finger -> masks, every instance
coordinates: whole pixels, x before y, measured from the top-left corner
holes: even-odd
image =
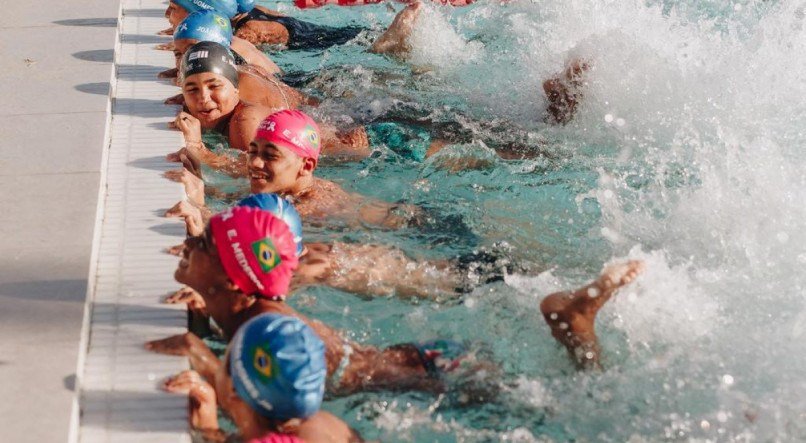
[[[176,153],[171,153],[166,156],[166,161],[171,162],[181,162],[181,154],[178,152],[174,152]]]
[[[170,121],[172,122],[168,122],[168,124],[167,124],[169,129],[179,129],[179,127],[177,126],[175,121]]]
[[[167,171],[162,175],[166,178],[173,181],[177,182],[181,182],[184,174],[185,169],[182,170],[173,170]]]
[[[180,244],[165,249],[164,251],[169,254],[172,255],[177,256],[181,256],[184,250],[185,245],[184,244]]]

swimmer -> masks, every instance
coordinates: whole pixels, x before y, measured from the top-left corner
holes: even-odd
[[[296,250],[292,235],[286,224],[268,212],[252,208],[236,207],[212,217],[203,236],[189,238],[175,275],[178,282],[186,284],[202,296],[212,318],[220,326],[225,338],[233,337],[240,326],[252,318],[267,312],[298,318],[311,327],[325,344],[329,393],[344,395],[360,391],[388,389],[442,392],[447,388],[447,377],[482,368],[492,370],[488,363],[478,360],[459,343],[443,340],[402,344],[383,349],[349,341],[340,333],[321,322],[306,318],[282,301],[288,290],[292,272],[297,267]],[[643,268],[643,262],[634,261],[606,268],[597,280],[576,291],[551,294],[541,302],[541,311],[555,338],[564,345],[580,369],[600,368],[600,352],[594,326],[596,314],[618,289],[634,280]],[[189,356],[193,367],[202,374],[212,373],[210,354],[203,342],[191,332],[146,343],[147,349],[166,354]]]
[[[220,440],[227,438],[218,427],[217,405],[232,419],[244,441],[257,442],[285,441],[326,442],[362,442],[359,435],[334,415],[321,410],[326,378],[325,345],[309,327],[296,318],[273,314],[262,314],[248,321],[239,329],[228,348],[223,363],[211,353],[206,356],[210,363],[205,377],[195,371],[185,371],[165,382],[164,389],[170,392],[188,394],[191,399],[190,416],[191,427]]]
[[[304,286],[325,285],[339,290],[364,296],[395,296],[401,298],[417,298],[441,301],[456,298],[480,285],[503,280],[510,264],[504,259],[497,259],[490,254],[479,253],[467,255],[455,260],[415,260],[397,248],[374,244],[359,244],[339,242],[329,243],[303,243],[302,220],[291,202],[276,195],[263,193],[250,195],[239,202],[237,206],[249,206],[268,211],[285,222],[293,234],[299,260],[299,265],[291,282],[292,291]],[[186,303],[192,311],[203,313],[204,305],[200,296],[185,288],[165,301],[171,304]],[[194,236],[203,234],[205,220],[200,211],[188,208],[181,217],[185,218],[188,235]]]
[[[261,51],[251,44],[234,36],[230,21],[222,15],[212,10],[204,10],[192,13],[179,23],[173,35],[174,44],[173,49],[176,60],[176,68],[159,74],[160,78],[167,78],[176,77],[182,56],[192,45],[201,41],[211,41],[229,47],[236,59],[238,65],[250,65],[260,70],[260,74],[268,76],[282,73],[279,67]]]
[[[245,162],[235,165],[225,157],[217,156],[203,146],[201,129],[212,130],[228,136],[229,148],[246,151],[261,121],[274,111],[270,108],[241,100],[239,90],[239,74],[233,57],[227,48],[213,42],[200,42],[189,49],[183,57],[180,71],[185,105],[189,112],[180,112],[171,126],[182,131],[185,141],[186,149],[212,167],[229,167],[228,172],[234,175],[246,175]],[[321,143],[324,152],[328,154],[357,153],[368,154],[369,149],[365,131],[360,126],[351,131],[340,133],[331,128],[327,128],[322,135]]]
[[[301,111],[285,110],[270,115],[263,120],[253,133],[247,155],[234,160],[217,155],[207,150],[188,148],[170,156],[169,160],[176,161],[184,152],[211,166],[228,171],[241,169],[246,165],[251,193],[276,193],[292,200],[303,219],[308,220],[316,219],[324,221],[335,219],[354,225],[371,225],[394,229],[405,226],[419,215],[420,209],[409,205],[392,204],[371,199],[346,191],[334,182],[315,177],[314,172],[318,164],[320,153],[320,139],[318,126],[312,119]],[[188,192],[196,187],[199,181],[189,177],[185,187]]]
[[[283,15],[277,11],[271,10],[261,6],[255,6],[253,0],[239,0],[239,13],[232,19],[235,35],[256,45],[264,44],[285,46],[290,49],[321,50],[331,46],[343,44],[355,38],[364,28],[359,27],[344,27],[338,28],[314,24]]]
[[[255,6],[254,1],[248,0],[172,0],[166,10],[165,15],[174,29],[188,14],[201,10],[214,10],[231,19],[236,38],[258,45],[266,44],[286,46],[290,49],[324,49],[330,46],[342,44],[356,37],[364,29],[357,27],[336,28],[317,25],[286,16],[261,6]]]

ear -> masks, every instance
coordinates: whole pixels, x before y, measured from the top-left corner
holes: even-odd
[[[228,278],[227,278],[225,286],[225,290],[229,292],[240,292],[240,288],[233,282]]]
[[[299,171],[299,176],[303,177],[308,176],[313,176],[314,171],[318,163],[318,160],[310,157],[303,159],[303,164]]]

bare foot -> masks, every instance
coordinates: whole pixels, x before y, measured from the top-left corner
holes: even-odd
[[[550,327],[554,338],[564,345],[579,368],[584,369],[600,368],[600,350],[594,327],[596,315],[602,307],[618,289],[632,282],[644,269],[643,261],[634,260],[609,266],[604,270],[599,278],[590,284],[571,293],[567,292],[554,293],[543,299],[540,306],[545,320]]]
[[[407,7],[398,14],[384,34],[379,37],[369,50],[372,52],[400,56],[406,55],[411,49],[408,39],[411,34],[415,21],[419,15],[422,4],[419,2],[415,2]]]

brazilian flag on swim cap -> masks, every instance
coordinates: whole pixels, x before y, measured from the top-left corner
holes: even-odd
[[[171,0],[172,2],[186,10],[189,13],[206,10],[212,10],[220,13],[229,19],[232,19],[238,12],[238,5],[236,0]]]
[[[269,273],[280,264],[282,263],[280,255],[270,238],[268,237],[252,243],[252,249],[257,259],[262,271],[265,273]]]

